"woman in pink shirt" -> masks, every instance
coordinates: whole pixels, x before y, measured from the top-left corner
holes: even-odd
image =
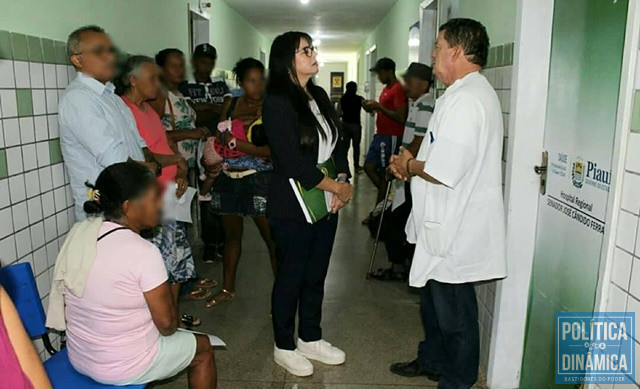
[[[141,384],[172,377],[188,367],[189,389],[216,388],[216,371],[213,353],[208,337],[178,330],[178,315],[163,260],[157,247],[140,236],[140,231],[157,226],[162,204],[161,191],[153,172],[138,162],[124,162],[112,165],[103,170],[92,189],[89,201],[85,202],[84,209],[88,216],[102,217],[103,221],[95,240],[95,258],[87,276],[83,292],[80,297],[65,289],[64,294],[67,344],[70,361],[75,369],[101,383],[113,385]],[[89,237],[72,235],[76,239]]]
[[[138,130],[156,159],[162,166],[162,171],[159,180],[164,189],[174,181],[177,185],[176,194],[178,198],[182,196],[188,186],[186,177],[187,171],[187,164],[174,143],[170,141],[158,115],[147,102],[157,97],[160,91],[161,85],[159,78],[160,70],[152,58],[142,56],[132,56],[127,61],[122,74],[118,91],[134,116]],[[176,304],[178,304],[180,285],[196,277],[194,262],[190,244],[187,239],[186,228],[184,223],[173,220],[165,220],[152,233],[150,239],[160,250],[164,258],[172,287]],[[188,294],[188,299],[204,299],[210,296],[211,292],[207,289],[215,286],[214,282],[205,279],[199,281],[195,290]],[[185,314],[182,319],[186,326],[199,325],[199,320]]]

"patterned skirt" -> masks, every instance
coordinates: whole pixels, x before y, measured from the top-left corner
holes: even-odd
[[[151,242],[160,250],[166,267],[170,283],[183,283],[191,279],[196,277],[196,275],[191,247],[187,239],[186,229],[184,223],[173,221],[166,221],[160,225],[153,229],[150,237],[146,238]]]

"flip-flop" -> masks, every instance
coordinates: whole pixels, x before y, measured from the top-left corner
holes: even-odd
[[[201,323],[200,319],[188,314],[184,314],[181,316],[181,320],[183,324],[188,327],[196,327],[200,325]]]
[[[207,278],[203,278],[196,282],[195,287],[198,288],[214,288],[218,285],[217,281],[208,279]]]
[[[208,298],[211,297],[211,291],[207,289],[197,288],[187,294],[186,298],[190,300],[203,300]]]
[[[236,292],[230,292],[226,289],[222,289],[222,290],[218,295],[206,301],[205,307],[208,308],[212,307],[215,305],[217,305],[226,300],[231,301],[235,300],[236,296]],[[216,299],[217,296],[217,301]]]

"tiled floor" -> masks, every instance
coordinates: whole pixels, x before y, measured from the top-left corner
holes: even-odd
[[[342,212],[335,246],[326,286],[323,319],[324,338],[347,352],[347,362],[341,367],[328,367],[314,362],[315,374],[308,378],[298,378],[287,373],[275,364],[272,359],[273,339],[269,314],[272,277],[265,248],[253,223],[247,218],[243,243],[243,253],[238,273],[237,289],[238,297],[235,301],[205,310],[202,302],[182,302],[182,310],[200,317],[204,323],[198,329],[216,334],[226,341],[228,348],[216,352],[220,389],[320,389],[342,389],[435,387],[435,383],[423,378],[409,379],[390,374],[388,367],[393,362],[409,360],[415,357],[418,342],[422,335],[418,307],[418,296],[404,284],[367,281],[365,277],[373,244],[366,228],[359,224],[368,212],[374,197],[373,188],[363,173],[356,178],[357,192],[356,199]],[[214,278],[221,282],[221,264],[207,265],[198,263],[200,275]],[[155,387],[165,389],[187,387],[186,373]],[[386,266],[383,246],[378,254],[378,267]]]

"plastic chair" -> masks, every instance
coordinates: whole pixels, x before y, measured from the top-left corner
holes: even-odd
[[[22,263],[0,268],[0,283],[12,300],[18,312],[27,333],[32,339],[41,338],[47,351],[52,356],[43,364],[54,389],[100,389],[115,388],[144,389],[146,385],[115,386],[101,384],[76,371],[70,363],[66,349],[57,352],[51,344],[45,324],[45,314],[37,288],[33,272],[29,263]]]

